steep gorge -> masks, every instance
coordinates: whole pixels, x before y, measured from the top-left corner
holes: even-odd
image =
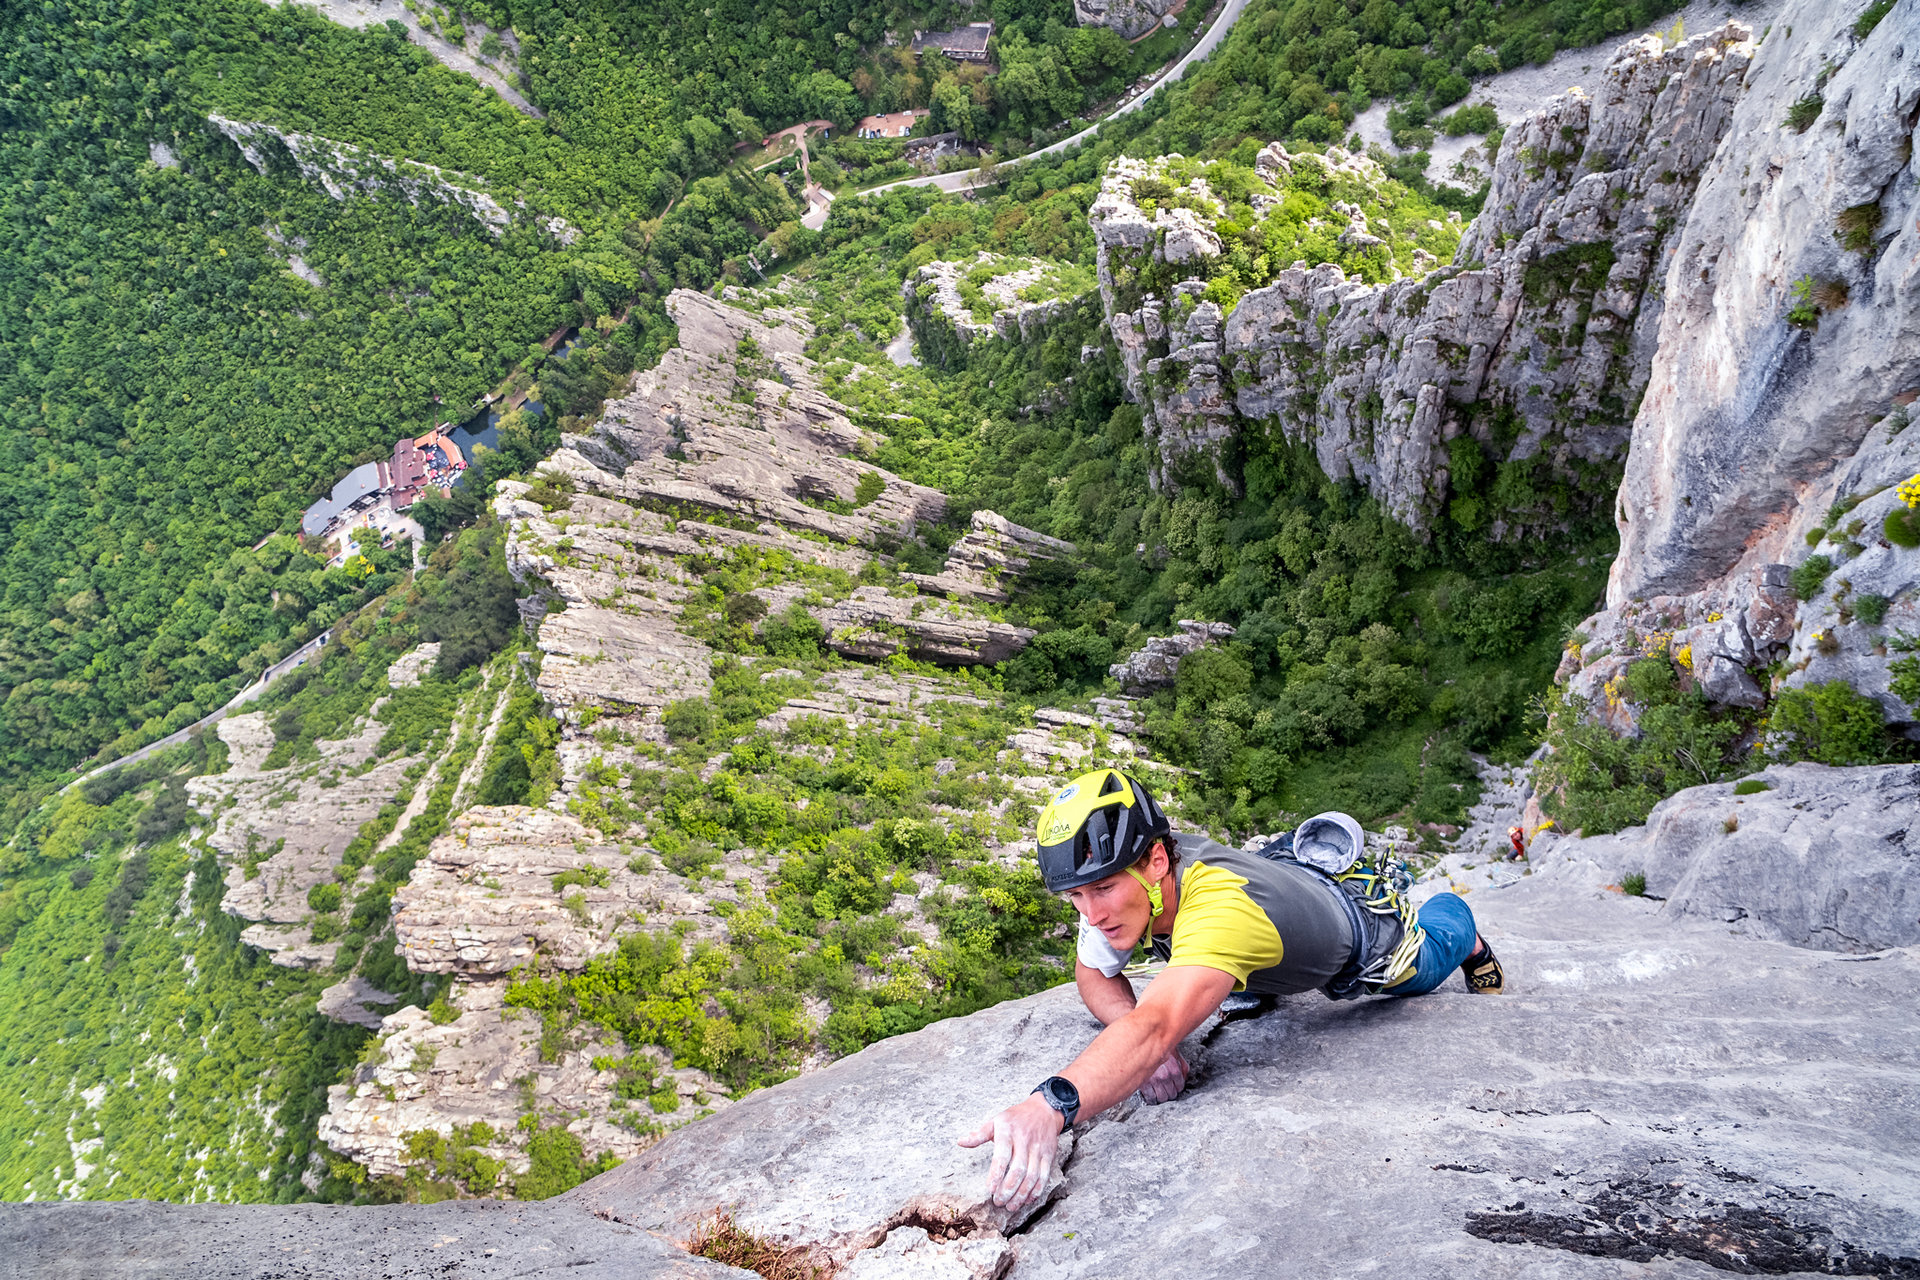
[[[944,830],[977,840],[986,864],[1021,863],[1016,806],[1091,754],[1135,750],[1129,707],[1030,718],[953,670],[1002,660],[1033,638],[992,608],[1030,560],[1071,550],[981,516],[939,574],[887,576],[877,556],[941,513],[943,496],[873,465],[874,430],[827,394],[801,349],[811,329],[772,292],[715,300],[683,291],[669,299],[680,343],[600,424],[495,499],[540,655],[533,680],[561,720],[556,786],[544,807],[472,808],[434,845],[395,900],[394,932],[411,969],[454,978],[447,1009],[389,1015],[379,1048],[335,1094],[323,1135],[378,1175],[405,1171],[410,1134],[561,1112],[587,1153],[639,1157],[500,1235],[506,1253],[555,1239],[569,1261],[640,1275],[738,1274],[664,1249],[718,1211],[851,1277],[1159,1275],[1177,1250],[1198,1275],[1241,1275],[1282,1251],[1303,1274],[1349,1274],[1357,1255],[1422,1259],[1430,1275],[1833,1274],[1912,1275],[1920,1267],[1913,996],[1916,986],[1912,767],[1768,769],[1756,789],[1692,788],[1620,837],[1542,839],[1525,880],[1473,882],[1475,906],[1515,972],[1517,992],[1492,1008],[1457,991],[1402,1005],[1293,1002],[1254,1022],[1209,1024],[1195,1037],[1196,1087],[1174,1107],[1120,1107],[1064,1139],[1049,1205],[1017,1222],[980,1201],[983,1160],[948,1146],[949,1132],[1023,1092],[1091,1034],[1068,993],[1051,991],[895,1038],[829,1065],[808,1056],[833,1008],[804,1009],[802,1078],[755,1093],[663,1141],[622,1090],[617,1046],[508,1005],[509,971],[531,959],[550,977],[576,974],[638,935],[721,942],[777,889],[783,850],[738,839],[689,862],[646,821],[685,700],[772,691],[699,773],[752,777],[756,732],[825,765],[854,758],[840,733],[920,735]],[[1167,488],[1207,475],[1231,488],[1253,432],[1310,446],[1328,477],[1356,479],[1415,530],[1452,524],[1509,540],[1597,515],[1622,532],[1606,606],[1570,648],[1560,676],[1604,718],[1620,701],[1608,686],[1639,658],[1677,654],[1713,701],[1758,708],[1778,690],[1838,678],[1910,722],[1891,680],[1902,627],[1920,630],[1918,553],[1874,537],[1920,459],[1901,429],[1920,378],[1915,128],[1920,122],[1920,12],[1907,0],[1859,40],[1850,13],[1793,4],[1778,28],[1627,45],[1594,100],[1565,96],[1507,134],[1486,212],[1469,227],[1380,228],[1345,213],[1350,247],[1387,249],[1377,284],[1327,265],[1208,296],[1230,206],[1175,158],[1115,164],[1092,214],[1112,343]],[[141,1210],[105,1223],[163,1273],[265,1257],[274,1232],[307,1231],[292,1267],[357,1275],[306,1209],[224,1219],[222,1245],[185,1240],[190,1211]],[[940,913],[962,896],[932,877],[877,886],[893,929],[859,974],[867,989],[931,989]],[[920,659],[825,677],[766,658],[727,670],[725,636],[777,625],[849,657]],[[10,1209],[6,1227],[48,1274],[70,1274],[57,1235],[96,1209]],[[1262,171],[1377,186],[1366,158],[1273,148]],[[697,1107],[720,1098],[714,1076],[647,1054],[647,1086]],[[387,1215],[391,1230],[493,1238],[466,1205]],[[1812,328],[1788,320],[1794,282],[1831,288]],[[1802,601],[1789,571],[1817,553],[1839,563]],[[1502,505],[1526,474],[1565,498]],[[523,1138],[472,1148],[522,1173]],[[1459,237],[1454,266],[1433,269],[1423,236]],[[476,1244],[457,1255],[472,1274],[508,1273]],[[1781,122],[1814,93],[1820,115],[1803,131]],[[1637,872],[1653,899],[1607,893]]]

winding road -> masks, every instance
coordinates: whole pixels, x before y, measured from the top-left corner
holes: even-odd
[[[87,780],[119,767],[141,761],[159,752],[186,742],[191,735],[208,727],[262,696],[274,680],[303,664],[321,650],[331,638],[330,629],[265,670],[259,680],[238,693],[223,707],[193,723],[120,758],[92,769],[61,788],[59,794],[63,794]]]
[[[1213,24],[1190,51],[1136,98],[1124,104],[1096,123],[1070,137],[1031,152],[999,162],[994,173],[982,181],[977,170],[957,170],[949,173],[923,176],[880,185],[856,194],[860,199],[902,188],[932,187],[951,192],[998,184],[1004,171],[1023,162],[1064,152],[1089,140],[1106,124],[1140,109],[1163,88],[1179,80],[1193,64],[1208,57],[1222,41],[1244,11],[1250,0],[1229,0]]]

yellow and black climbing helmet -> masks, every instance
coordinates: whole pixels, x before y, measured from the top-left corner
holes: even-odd
[[[1169,834],[1168,820],[1143,786],[1126,774],[1110,768],[1084,774],[1056,793],[1040,816],[1037,828],[1039,866],[1046,885],[1051,892],[1062,892],[1118,874],[1135,863],[1157,840]]]

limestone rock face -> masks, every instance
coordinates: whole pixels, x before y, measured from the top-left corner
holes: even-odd
[[[541,1023],[537,1013],[502,1007],[503,982],[458,986],[459,1014],[451,1023],[435,1024],[426,1011],[410,1005],[386,1017],[380,1024],[381,1050],[373,1060],[357,1065],[351,1082],[329,1087],[329,1112],[318,1122],[319,1139],[377,1175],[403,1175],[408,1164],[406,1134],[428,1130],[446,1136],[456,1127],[485,1122],[498,1137],[476,1149],[515,1175],[527,1172],[530,1161],[514,1129],[519,1116],[534,1108],[570,1116],[566,1125],[592,1157],[609,1152],[623,1159],[637,1154],[656,1140],[660,1129],[729,1105],[718,1085],[697,1070],[666,1071],[661,1086],[683,1096],[680,1109],[658,1117],[643,1098],[635,1107],[615,1096],[615,1073],[594,1068],[595,1056],[625,1057],[617,1043],[595,1039],[563,1049],[555,1061],[544,1061],[540,1049]],[[658,1072],[671,1064],[643,1056]]]
[[[901,574],[923,590],[957,598],[970,598],[1002,603],[1011,597],[1001,582],[1026,572],[1034,561],[1072,559],[1077,549],[1070,543],[1015,524],[987,509],[972,513],[969,531],[951,545],[943,570],[938,575]]]
[[[1799,537],[1821,519],[1835,484],[1896,395],[1920,389],[1920,169],[1913,144],[1920,111],[1919,25],[1911,11],[1890,13],[1863,42],[1852,38],[1852,11],[1796,4],[1790,31],[1777,24],[1757,56],[1732,117],[1730,139],[1703,177],[1670,261],[1662,271],[1667,301],[1658,329],[1659,341],[1616,510],[1623,545],[1609,587],[1608,604],[1617,607],[1635,598],[1695,593],[1758,564],[1804,556]],[[1801,280],[1838,283],[1810,330],[1788,324],[1792,285]],[[1820,94],[1819,118],[1800,133],[1783,123],[1793,103]]]
[[[957,362],[971,343],[991,338],[1032,342],[1072,301],[1060,291],[1061,264],[1035,258],[1017,259],[980,251],[972,261],[937,261],[924,264],[905,281],[902,292],[908,325],[920,347],[943,365]],[[963,296],[962,286],[973,273],[992,274],[976,287],[980,301],[978,309]]]
[[[1132,40],[1152,30],[1173,7],[1175,0],[1075,0],[1075,14],[1079,25],[1097,25],[1108,26],[1128,40]]]
[[[1667,269],[1657,349],[1614,513],[1622,535],[1604,610],[1582,626],[1593,642],[1561,671],[1578,692],[1592,652],[1653,630],[1673,630],[1676,649],[1691,642],[1694,674],[1709,698],[1724,704],[1759,708],[1774,690],[1839,680],[1878,702],[1889,721],[1912,735],[1919,712],[1891,691],[1891,667],[1902,655],[1888,643],[1920,623],[1912,596],[1920,581],[1920,557],[1886,538],[1882,523],[1900,504],[1895,488],[1920,470],[1920,440],[1906,429],[1920,381],[1920,226],[1913,144],[1920,121],[1920,71],[1911,57],[1920,33],[1911,15],[1888,14],[1864,41],[1853,38],[1849,14],[1798,5],[1757,53],[1723,145],[1706,170]],[[1832,569],[1804,603],[1796,599],[1789,575],[1817,555]],[[1804,282],[1820,312],[1809,329],[1788,323],[1795,282]],[[1819,117],[1802,133],[1784,123],[1790,106],[1818,94]],[[1785,658],[1776,680],[1763,668]]]
[[[1547,840],[1529,856],[1536,865],[1573,855],[1598,863],[1618,877],[1637,872],[1645,875],[1647,895],[1664,901],[1665,914],[1725,922],[1744,934],[1816,949],[1860,953],[1920,945],[1920,769],[1910,765],[1845,769],[1803,763],[1767,769],[1753,778],[1767,790],[1736,796],[1734,783],[1690,788],[1658,804],[1641,827],[1581,841]]]
[[[1674,1275],[1711,1275],[1765,1252],[1783,1272],[1827,1270],[1831,1256],[1860,1271],[1894,1275],[1920,1253],[1910,1152],[1920,1139],[1913,1094],[1920,962],[1911,946],[1860,957],[1793,947],[1601,887],[1612,872],[1582,851],[1601,842],[1560,841],[1551,865],[1470,895],[1479,926],[1501,953],[1510,989],[1503,997],[1470,996],[1456,978],[1425,998],[1337,1003],[1302,995],[1255,1019],[1205,1026],[1182,1046],[1195,1068],[1185,1095],[1165,1106],[1128,1102],[1075,1126],[1071,1156],[1039,1221],[1005,1221],[981,1199],[988,1156],[952,1140],[1068,1062],[1099,1030],[1068,986],[897,1038],[745,1099],[568,1195],[604,1217],[682,1237],[721,1204],[744,1226],[863,1275],[905,1274],[897,1264],[949,1236],[1012,1249],[1011,1276],[1160,1278],[1172,1256],[1186,1275],[1228,1278],[1258,1273],[1278,1254],[1296,1275],[1352,1275],[1357,1259],[1419,1259],[1419,1273],[1439,1277],[1615,1277],[1625,1256]],[[965,1275],[966,1259],[927,1253],[924,1274]]]
[[[830,647],[849,656],[884,658],[901,651],[917,659],[951,665],[991,664],[1004,661],[1024,649],[1035,634],[1033,630],[987,619],[957,603],[919,596],[903,598],[889,594],[885,588],[865,585],[827,611],[822,619]]]
[[[1108,672],[1128,694],[1138,695],[1173,684],[1182,657],[1214,643],[1222,642],[1234,635],[1234,628],[1226,623],[1180,620],[1178,634],[1153,638],[1125,660],[1110,667]]]
[[[342,854],[364,823],[395,795],[415,757],[401,757],[357,771],[371,756],[386,727],[369,718],[344,740],[319,742],[320,761],[261,770],[275,737],[262,712],[227,717],[214,730],[229,746],[229,771],[190,779],[186,788],[195,807],[215,816],[207,839],[227,867],[223,911],[253,922],[242,934],[248,943],[268,951],[275,963],[298,968],[322,968],[333,960],[338,942],[313,943],[308,890],[332,881]]]
[[[757,867],[731,867],[726,879],[698,894],[687,891],[684,879],[659,867],[639,875],[618,848],[599,842],[599,834],[570,816],[523,806],[479,807],[459,815],[448,834],[437,838],[394,899],[394,931],[410,969],[485,979],[504,975],[535,961],[573,972],[617,946],[618,937],[646,921],[654,932],[681,920],[691,923],[691,938],[717,935],[723,922],[713,912],[714,902],[740,903],[736,880],[754,884],[765,879]],[[555,879],[568,873],[579,882],[556,885]]]
[[[1311,446],[1328,476],[1359,479],[1394,515],[1419,529],[1431,523],[1449,494],[1450,441],[1468,432],[1495,461],[1535,458],[1589,488],[1620,465],[1635,401],[1646,384],[1663,301],[1656,288],[1696,180],[1724,136],[1754,51],[1749,29],[1731,23],[1669,50],[1651,36],[1620,47],[1597,94],[1565,93],[1507,133],[1485,210],[1462,239],[1452,267],[1376,285],[1350,279],[1337,265],[1287,267],[1271,284],[1243,295],[1228,314],[1204,298],[1204,277],[1177,283],[1165,294],[1143,294],[1134,282],[1147,259],[1172,263],[1208,257],[1189,229],[1193,209],[1160,209],[1149,220],[1132,195],[1147,162],[1115,160],[1088,217],[1097,239],[1102,294],[1129,395],[1141,404],[1158,485],[1188,456],[1211,457],[1222,481],[1235,482],[1224,443],[1265,430]],[[1372,161],[1331,147],[1326,156],[1288,154],[1276,144],[1260,157],[1263,174],[1288,175],[1309,164],[1333,176],[1377,185],[1385,176]],[[1494,537],[1545,513],[1507,512]],[[1353,246],[1377,239],[1361,220],[1342,233]]]

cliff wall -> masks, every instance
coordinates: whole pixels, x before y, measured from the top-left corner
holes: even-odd
[[[1448,442],[1469,436],[1495,464],[1539,459],[1587,505],[1618,476],[1634,411],[1650,374],[1669,256],[1699,176],[1724,137],[1756,48],[1748,28],[1730,23],[1672,48],[1649,36],[1620,47],[1594,96],[1571,90],[1510,130],[1502,144],[1489,200],[1444,268],[1423,245],[1373,256],[1372,284],[1333,264],[1288,266],[1226,308],[1208,295],[1237,235],[1258,244],[1261,228],[1222,220],[1227,203],[1194,178],[1183,208],[1142,209],[1142,180],[1156,181],[1168,162],[1116,161],[1089,216],[1098,242],[1101,291],[1129,394],[1140,402],[1162,485],[1193,455],[1209,456],[1221,481],[1236,483],[1239,458],[1262,437],[1309,445],[1329,477],[1359,479],[1397,518],[1427,528],[1447,509],[1456,454]],[[1269,189],[1251,197],[1257,214],[1302,188],[1332,199],[1342,247],[1366,248],[1393,240],[1392,200],[1376,163],[1332,147],[1325,156],[1291,156],[1276,144],[1261,154],[1258,168]],[[1494,537],[1519,524],[1565,522],[1567,510],[1504,511]],[[1471,529],[1489,522],[1470,506],[1453,512]]]
[[[1903,633],[1920,630],[1920,556],[1886,532],[1907,514],[1897,487],[1920,471],[1920,442],[1906,428],[1920,378],[1920,171],[1914,152],[1920,113],[1920,7],[1898,4],[1861,39],[1853,11],[1798,5],[1772,31],[1755,59],[1724,145],[1706,169],[1666,270],[1657,348],[1614,510],[1621,537],[1604,610],[1582,626],[1584,642],[1561,667],[1574,692],[1599,705],[1609,681],[1642,653],[1686,651],[1705,691],[1718,702],[1759,708],[1774,690],[1840,680],[1878,701],[1890,722],[1912,726],[1916,712],[1891,686]]]

